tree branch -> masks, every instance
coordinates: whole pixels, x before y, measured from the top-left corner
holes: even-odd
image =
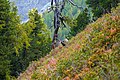
[[[68,0],[72,5],[77,7],[78,8],[83,10],[82,6],[79,6],[72,1],[74,0]]]

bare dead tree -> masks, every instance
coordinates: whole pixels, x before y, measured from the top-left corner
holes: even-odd
[[[64,22],[64,17],[62,16],[62,12],[64,8],[65,4],[66,1],[67,1],[73,5],[74,6],[75,6],[80,9],[84,9],[80,6],[76,5],[73,1],[73,0],[51,0],[51,10],[54,11],[54,33],[52,43],[52,47],[54,50],[56,42],[58,39],[58,31],[60,27],[60,24],[64,24],[62,25],[66,26]],[[60,3],[61,3],[61,4],[60,5]]]

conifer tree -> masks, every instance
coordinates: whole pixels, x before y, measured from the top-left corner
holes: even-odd
[[[37,60],[42,57],[46,55],[49,51],[50,53],[51,48],[50,47],[51,42],[50,33],[48,29],[47,28],[46,24],[44,24],[44,19],[43,21],[42,15],[38,14],[38,11],[36,9],[33,9],[29,12],[28,16],[29,14],[29,18],[28,22],[22,24],[23,27],[25,32],[25,35],[28,35],[22,40],[25,40],[21,51],[19,51],[19,56],[14,58],[12,63],[13,63],[14,66],[13,71],[13,75],[15,76],[19,76],[20,72],[21,72],[26,69],[29,65],[30,62],[36,60]],[[25,42],[26,40],[27,42],[27,43]]]
[[[7,35],[10,35],[6,33],[8,26],[9,20],[10,6],[8,1],[6,0],[0,0],[0,79],[4,79],[7,74],[8,76],[10,72],[9,68],[10,70],[10,66],[9,63],[10,65],[10,60],[8,58],[9,54],[10,56],[11,50],[10,52],[11,48],[10,50],[10,45],[6,44],[9,43],[10,43],[7,37]]]
[[[31,45],[30,49],[31,53],[34,53],[36,58],[39,59],[41,57],[46,55],[50,50],[50,45],[49,45],[51,42],[50,33],[48,29],[47,30],[47,26],[44,22],[44,19],[43,19],[41,14],[38,14],[38,11],[36,9],[32,9],[29,13],[29,18],[31,19],[27,22],[29,23],[29,22],[35,25],[35,27],[30,35],[31,41],[30,43]]]
[[[10,70],[12,66],[11,64],[11,60],[12,54],[18,54],[20,49],[22,48],[24,42],[26,42],[27,44],[26,38],[26,34],[25,36],[24,31],[21,25],[20,24],[20,19],[18,15],[17,14],[17,8],[11,3],[7,0],[0,0],[0,65],[1,63],[0,68],[0,79],[4,79],[7,78],[5,79],[9,80],[10,76],[9,77],[10,73]]]
[[[86,26],[90,21],[90,16],[89,16],[87,8],[82,12],[80,13],[76,19],[77,26],[76,24],[75,26],[71,28],[71,34],[75,36],[76,34],[83,30],[84,30],[84,29]]]

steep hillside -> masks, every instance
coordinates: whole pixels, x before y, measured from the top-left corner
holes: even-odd
[[[52,51],[51,52],[50,54],[43,58],[42,58],[38,61],[32,63],[25,72],[18,77],[18,80],[81,80],[120,80],[120,6],[115,9],[112,10],[112,13],[104,15],[104,16],[93,23],[88,25],[86,29],[70,40],[68,45],[65,47],[61,47],[61,46]]]

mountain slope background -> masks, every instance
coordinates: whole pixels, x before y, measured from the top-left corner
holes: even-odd
[[[37,8],[37,9],[40,14],[41,10],[41,9],[45,8],[44,7],[46,8],[47,11],[47,7],[44,6],[47,6],[49,2],[50,4],[51,0],[11,0],[9,1],[14,2],[18,9],[18,13],[21,17],[21,19],[23,22],[27,21],[28,17],[28,14],[29,10],[34,9],[32,8]],[[66,15],[70,15],[71,17],[75,16],[76,18],[78,15],[79,14],[75,14],[81,11],[75,7],[71,7],[73,6],[71,4],[67,4],[66,6],[66,10],[64,10],[64,14]],[[79,0],[75,0],[74,2],[79,5],[83,7],[84,9],[86,6],[85,1],[87,0],[81,0],[79,3]],[[47,14],[48,13],[44,14],[45,16],[44,15],[45,19],[46,20],[47,20],[46,17],[49,17],[47,16],[46,16]],[[47,22],[47,24],[50,24],[48,21]],[[71,10],[72,12],[73,13],[70,12]],[[48,15],[50,15],[49,13]]]
[[[47,3],[48,3],[52,0],[10,0],[10,1],[15,3],[15,4],[18,8],[18,13],[21,17],[22,21],[25,22],[28,18],[28,14],[29,10],[34,9],[32,8],[37,8],[39,12]]]
[[[44,80],[48,79],[53,80],[77,80],[83,79],[84,80],[92,80],[94,79],[99,80],[97,79],[104,80],[119,80],[120,78],[120,5],[116,8],[117,9],[113,8],[111,13],[103,15],[102,17],[98,19],[94,22],[88,25],[85,30],[78,34],[70,40],[67,46],[66,47],[62,47],[60,46],[51,52],[50,54],[36,62],[33,62],[28,68],[25,72],[18,77],[18,80],[27,80],[31,79],[32,80]]]

